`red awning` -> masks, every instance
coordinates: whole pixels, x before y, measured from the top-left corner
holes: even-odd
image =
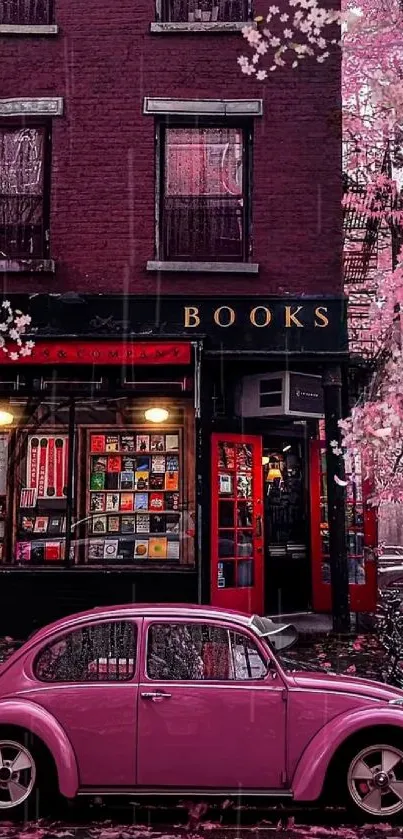
[[[0,358],[0,364],[27,365],[64,365],[68,364],[93,365],[162,365],[166,364],[187,365],[191,363],[191,344],[187,342],[135,342],[119,340],[67,340],[49,340],[36,342],[31,355],[19,357],[18,361],[13,361],[4,353]]]

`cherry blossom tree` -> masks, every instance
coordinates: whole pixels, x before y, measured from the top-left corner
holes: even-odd
[[[264,83],[274,73],[288,66],[297,72],[302,62],[324,63],[339,50],[342,64],[342,104],[344,168],[345,187],[343,201],[345,224],[345,289],[349,298],[350,320],[355,338],[360,333],[361,356],[364,348],[368,363],[367,384],[348,418],[341,423],[344,446],[347,458],[356,453],[361,455],[365,475],[372,480],[374,504],[403,500],[403,356],[400,313],[403,302],[403,261],[399,261],[399,248],[403,227],[403,205],[401,199],[401,187],[403,120],[403,0],[342,0],[342,8],[330,8],[324,0],[281,0],[281,6],[270,5],[254,23],[242,30],[252,53],[237,58],[242,72]],[[353,318],[359,308],[360,317]]]

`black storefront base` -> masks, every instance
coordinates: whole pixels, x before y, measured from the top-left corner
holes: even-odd
[[[38,628],[48,623],[81,610],[102,606],[124,604],[132,602],[175,603],[196,603],[198,599],[197,571],[183,570],[166,572],[154,571],[137,573],[123,568],[113,568],[79,567],[70,569],[58,568],[49,569],[37,566],[39,568],[1,568],[0,573],[0,636],[8,635],[23,640]]]

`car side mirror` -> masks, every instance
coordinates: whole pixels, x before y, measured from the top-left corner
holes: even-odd
[[[276,679],[278,675],[278,673],[275,661],[273,659],[269,658],[266,662],[266,672],[265,676],[270,678],[272,679]]]

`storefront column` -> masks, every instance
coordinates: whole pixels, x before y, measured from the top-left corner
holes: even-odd
[[[334,454],[331,442],[336,440],[340,448],[341,435],[338,423],[342,416],[342,374],[340,366],[333,366],[325,369],[323,380],[325,417],[328,505],[329,541],[332,600],[333,630],[340,633],[350,631],[349,585],[346,531],[346,515],[345,486],[338,483],[337,478],[344,482],[345,478],[344,460],[342,456]]]

